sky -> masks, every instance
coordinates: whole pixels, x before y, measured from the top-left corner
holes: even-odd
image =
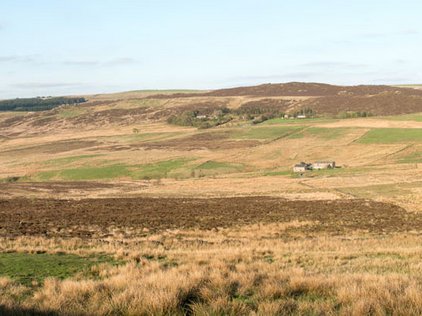
[[[246,0],[71,0],[0,0],[0,99],[20,97],[85,94],[147,89],[211,89],[269,83],[296,81],[342,84],[389,84],[422,83],[422,1],[418,0]]]

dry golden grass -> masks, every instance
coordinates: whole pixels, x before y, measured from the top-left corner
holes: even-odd
[[[171,231],[134,239],[123,239],[116,236],[103,240],[53,239],[22,237],[14,240],[2,239],[0,243],[0,251],[40,252],[40,251],[73,253],[83,255],[98,253],[110,253],[127,262],[123,265],[115,267],[104,265],[92,268],[96,278],[86,278],[79,276],[66,280],[46,279],[43,285],[34,289],[26,288],[6,278],[0,280],[0,304],[11,310],[24,309],[75,315],[285,315],[419,315],[422,311],[422,266],[420,262],[422,240],[420,234],[397,234],[377,236],[360,233],[336,237],[322,234],[302,235],[286,240],[279,238],[287,228],[309,225],[314,223],[295,221],[291,223],[241,226],[216,231],[184,230]]]

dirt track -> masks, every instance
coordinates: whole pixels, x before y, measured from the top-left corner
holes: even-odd
[[[50,236],[91,238],[107,236],[111,231],[119,230],[128,235],[172,229],[194,228],[209,229],[256,223],[287,222],[294,220],[315,222],[315,225],[298,228],[305,233],[324,232],[335,234],[342,234],[349,231],[364,230],[375,233],[386,233],[422,230],[422,216],[407,213],[399,207],[383,203],[360,200],[316,201],[288,201],[281,199],[266,197],[248,197],[246,198],[224,198],[202,199],[163,198],[104,199],[75,201],[59,200],[30,200],[22,199],[0,200],[0,236],[11,237],[26,235],[33,236]]]

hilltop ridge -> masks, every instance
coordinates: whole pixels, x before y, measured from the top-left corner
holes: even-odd
[[[3,136],[17,133],[24,134],[42,133],[46,131],[79,128],[83,129],[112,126],[127,126],[137,122],[173,122],[187,126],[204,127],[208,128],[231,122],[254,120],[255,123],[286,114],[290,116],[305,112],[314,117],[337,118],[398,115],[418,113],[422,113],[422,90],[381,85],[338,86],[320,83],[311,83],[292,82],[288,83],[271,84],[206,91],[178,90],[154,91],[136,91],[112,94],[84,96],[87,102],[75,105],[62,105],[50,110],[38,112],[24,112],[12,114],[7,112],[0,113],[0,131]],[[220,117],[217,121],[214,117]]]
[[[353,95],[358,96],[375,95],[383,93],[396,93],[408,95],[422,95],[422,91],[409,87],[396,87],[385,85],[366,85],[344,86],[321,83],[305,82],[290,82],[286,83],[266,83],[258,85],[237,87],[213,90],[205,93],[179,93],[171,94],[172,97],[210,96],[289,96],[322,96],[345,95]],[[161,97],[165,95],[158,94],[149,96],[151,98]],[[167,98],[170,95],[166,94]]]

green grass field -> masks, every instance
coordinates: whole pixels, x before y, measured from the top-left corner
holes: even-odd
[[[147,179],[176,178],[175,179],[231,173],[243,171],[245,167],[243,164],[214,161],[211,160],[200,164],[195,164],[193,158],[178,158],[154,163],[138,165],[116,164],[101,166],[83,166],[72,168],[66,168],[40,172],[30,177],[25,177],[19,181],[49,181],[53,180],[66,181],[111,180],[121,178],[129,178],[134,180]],[[76,161],[76,157],[69,157],[67,161],[72,161]]]
[[[94,154],[92,155],[86,155],[72,156],[54,159],[48,160],[44,162],[43,163],[43,164],[48,165],[59,165],[61,166],[73,163],[74,162],[79,162],[77,161],[93,158],[98,157],[103,155],[98,154]]]
[[[181,159],[176,159],[158,162],[156,163],[142,165],[135,171],[133,171],[132,177],[136,179],[155,179],[166,178],[171,177],[176,175],[177,170],[182,168],[186,163],[190,161],[190,159],[180,158]]]
[[[53,277],[61,279],[68,278],[80,272],[88,272],[90,267],[103,263],[118,264],[113,258],[104,255],[98,256],[83,257],[71,254],[51,254],[43,253],[39,254],[11,252],[13,253],[0,253],[0,276],[6,276],[18,282],[30,286],[34,280],[39,283],[48,277]]]
[[[82,167],[67,169],[47,171],[41,172],[37,174],[34,178],[34,180],[42,181],[57,180],[67,180],[71,181],[90,180],[101,180],[112,179],[122,177],[131,177],[131,171],[127,165],[119,164],[113,164],[115,165],[96,167]]]
[[[347,134],[348,131],[350,131],[350,128],[326,128],[314,127],[310,127],[289,136],[289,138],[295,139],[297,138],[314,137],[326,140],[336,139],[341,137]]]
[[[277,125],[281,124],[285,125],[294,124],[300,124],[319,123],[330,123],[338,121],[338,119],[322,118],[318,118],[298,119],[291,119],[277,118],[273,118],[262,123],[259,125]]]
[[[263,174],[263,176],[292,176],[294,174],[292,170],[290,168],[289,170],[271,171],[265,171]]]
[[[73,168],[67,168],[58,170],[44,171],[37,174],[30,178],[31,181],[44,181],[57,180],[76,181],[99,180],[108,180],[120,178],[143,179],[155,179],[172,177],[174,172],[183,167],[191,159],[182,158],[175,159],[140,165],[115,164],[102,166],[84,166]]]
[[[192,169],[191,173],[194,177],[211,176],[211,175],[224,174],[230,173],[239,172],[243,171],[245,167],[243,164],[230,163],[226,162],[211,161],[207,161],[207,162],[201,164],[197,166]]]
[[[246,139],[267,140],[272,140],[286,137],[303,129],[303,126],[276,126],[266,127],[261,126],[255,127],[244,128],[232,131],[231,138],[236,139]]]
[[[414,128],[377,128],[369,131],[356,142],[363,144],[381,144],[404,143],[417,143],[422,142],[422,129]]]

